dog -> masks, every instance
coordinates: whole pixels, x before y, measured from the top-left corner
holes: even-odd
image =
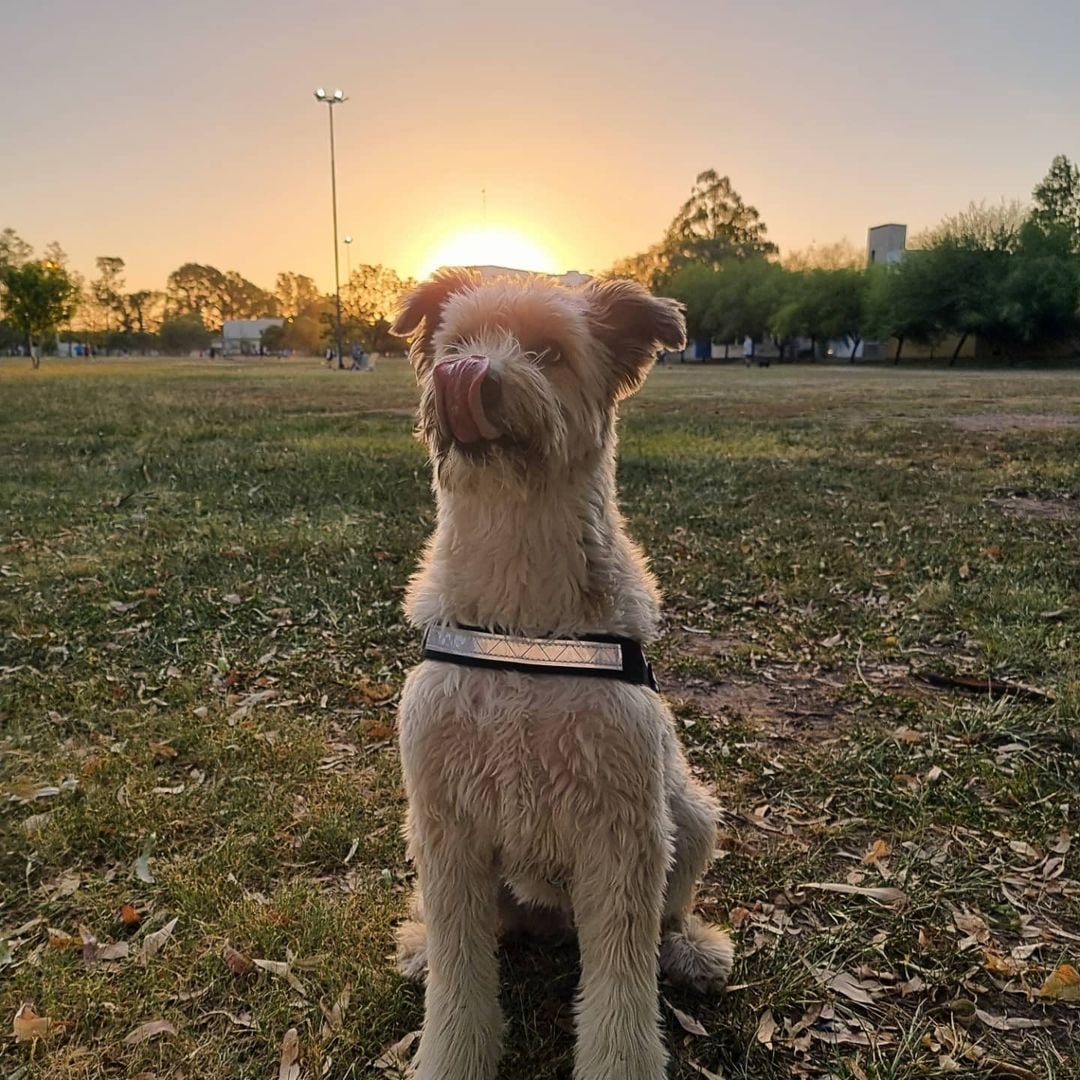
[[[405,976],[426,980],[425,1019],[415,1063],[417,1080],[491,1080],[497,1072],[502,1027],[497,950],[501,933],[571,924],[579,942],[581,974],[576,1006],[575,1080],[662,1080],[668,1063],[660,1028],[657,966],[669,981],[704,991],[718,991],[730,976],[734,950],[729,936],[692,913],[697,883],[714,854],[717,804],[692,777],[669,710],[655,688],[641,649],[659,633],[659,590],[616,505],[615,465],[617,404],[641,387],[659,348],[685,348],[682,307],[627,281],[596,281],[574,291],[545,278],[482,280],[467,270],[449,270],[416,287],[404,301],[392,330],[412,339],[410,355],[421,388],[417,432],[430,453],[438,522],[405,595],[407,619],[426,634],[425,658],[407,677],[399,707],[399,743],[408,802],[406,838],[419,881],[410,919],[397,930],[398,963]]]

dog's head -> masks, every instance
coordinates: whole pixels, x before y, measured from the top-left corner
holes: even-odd
[[[534,467],[576,463],[607,444],[616,402],[638,390],[653,362],[657,347],[680,349],[685,346],[685,325],[681,307],[675,301],[655,298],[641,286],[629,281],[601,281],[573,290],[541,277],[484,281],[468,270],[447,270],[419,286],[406,297],[393,329],[396,334],[414,337],[410,353],[421,388],[419,431],[437,463],[458,462],[471,467],[508,459]]]

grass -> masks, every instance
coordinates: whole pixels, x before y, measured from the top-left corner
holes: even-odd
[[[400,362],[361,377],[299,364],[143,360],[0,365],[0,1014],[6,1029],[23,1002],[59,1024],[42,1041],[0,1044],[0,1075],[10,1078],[267,1077],[276,1070],[285,1032],[296,1027],[304,1077],[395,1076],[375,1059],[421,1022],[421,997],[386,961],[410,881],[399,833],[404,805],[393,739],[394,695],[418,648],[399,611],[400,592],[433,521],[425,458],[410,436],[411,376]],[[632,532],[648,549],[666,594],[667,631],[655,658],[694,763],[723,798],[720,855],[702,891],[702,910],[735,928],[741,954],[733,990],[717,1003],[665,989],[665,998],[709,1032],[691,1035],[665,1005],[674,1076],[918,1078],[959,1070],[1051,1078],[1079,1077],[1080,1009],[1036,993],[1058,964],[1080,965],[1078,740],[1080,727],[1080,373],[897,371],[879,368],[660,369],[623,416],[620,490]],[[521,951],[505,956],[506,1078],[570,1076],[574,955]],[[924,673],[992,677],[1041,689],[1045,699],[949,692],[921,681]],[[899,903],[801,886],[811,883],[902,890]],[[143,941],[176,918],[170,938],[142,965]],[[151,1020],[168,1020],[176,1033],[127,1039]],[[100,947],[127,942],[130,955],[109,960]],[[280,966],[243,974],[255,957]]]

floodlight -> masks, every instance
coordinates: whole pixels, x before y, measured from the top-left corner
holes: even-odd
[[[319,87],[314,91],[314,95],[316,99],[321,101],[326,98],[326,92],[323,87]]]
[[[333,95],[334,99],[341,102],[344,98],[343,90],[339,89],[335,89]]]

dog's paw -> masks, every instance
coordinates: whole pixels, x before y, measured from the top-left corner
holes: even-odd
[[[703,993],[718,992],[728,983],[734,962],[734,945],[727,932],[694,916],[690,916],[679,929],[665,932],[661,940],[660,953],[660,970],[671,983]]]
[[[427,973],[426,930],[423,922],[408,920],[397,927],[395,934],[397,944],[396,953],[396,960],[399,971],[405,978],[421,984],[425,982]]]

